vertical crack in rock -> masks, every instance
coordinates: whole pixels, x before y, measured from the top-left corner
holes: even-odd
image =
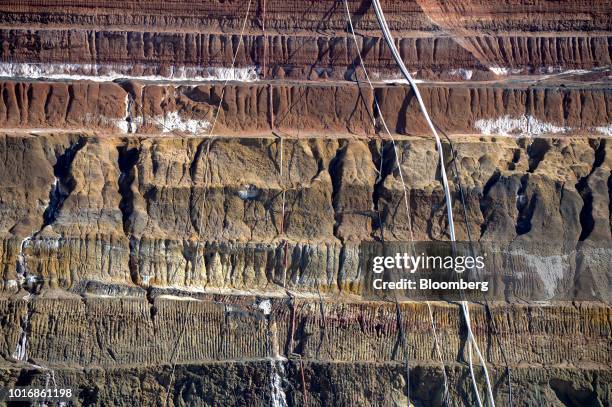
[[[136,175],[136,165],[140,157],[140,149],[137,147],[130,148],[129,144],[125,144],[117,147],[118,155],[118,164],[120,172],[118,180],[118,191],[121,197],[119,204],[119,209],[122,215],[122,225],[124,234],[129,240],[129,252],[128,265],[130,277],[134,284],[140,285],[142,279],[139,276],[138,257],[136,252],[139,247],[138,241],[132,234],[133,230],[134,196],[133,188]],[[148,283],[148,279],[146,279],[145,284]]]
[[[50,190],[49,197],[49,201],[43,213],[42,223],[40,227],[22,240],[17,258],[16,271],[19,286],[24,287],[29,293],[35,293],[41,288],[43,282],[39,280],[37,276],[30,274],[27,265],[27,259],[24,251],[32,240],[38,236],[45,227],[55,222],[65,200],[74,189],[76,184],[74,179],[71,174],[72,163],[78,151],[84,146],[86,142],[85,138],[79,138],[77,142],[70,145],[62,154],[58,156],[54,167],[54,182]]]
[[[488,179],[483,188],[482,196],[480,199],[480,210],[482,214],[483,218],[483,222],[480,226],[480,236],[482,237],[486,231],[489,224],[492,208],[490,207],[494,199],[488,196],[491,190],[499,181],[501,177],[501,172],[497,168],[489,179]]]
[[[343,243],[340,248],[338,255],[338,265],[337,267],[338,271],[336,281],[336,285],[339,291],[343,291],[344,286],[345,286],[344,282],[347,278],[346,273],[346,269],[348,265],[347,262],[347,246]]]
[[[516,206],[518,213],[517,222],[515,228],[517,235],[523,235],[528,233],[532,227],[532,223],[531,223],[538,197],[536,193],[529,197],[527,191],[529,183],[529,178],[530,174],[526,174],[521,177],[520,186],[516,198]]]
[[[590,236],[595,226],[595,220],[593,214],[593,194],[589,183],[589,179],[594,172],[603,164],[605,157],[605,152],[606,140],[602,139],[598,141],[591,140],[590,144],[594,151],[594,160],[589,174],[579,179],[575,186],[583,201],[583,206],[580,213],[580,219],[581,233],[578,241],[584,241]]]
[[[535,138],[527,148],[528,158],[529,165],[528,172],[532,173],[536,170],[546,154],[550,150],[551,146],[550,141],[546,139],[542,138]]]
[[[125,114],[123,122],[119,121],[117,125],[124,133],[131,134],[136,133],[139,126],[143,124],[144,120],[144,113],[136,101],[138,92],[137,87],[133,82],[124,80],[119,80],[115,82],[126,92],[125,99]],[[138,111],[141,110],[141,117],[138,116]],[[135,113],[137,117],[134,117]]]
[[[51,190],[49,203],[43,214],[43,224],[42,228],[55,222],[60,211],[66,199],[75,188],[76,182],[71,172],[74,159],[79,150],[83,148],[86,143],[85,138],[81,138],[75,143],[70,145],[57,159],[54,169],[54,174],[55,178],[53,186]]]
[[[189,172],[192,182],[195,182],[196,180],[198,169],[198,165],[201,160],[202,155],[205,150],[205,148],[211,141],[207,139],[203,139],[198,145],[193,159],[191,163],[190,162]],[[206,175],[204,173],[204,178]]]
[[[593,209],[593,197],[591,188],[588,184],[589,176],[582,177],[575,186],[583,201],[583,205],[581,210],[579,219],[580,219],[581,232],[579,237],[579,241],[585,241],[594,229],[594,220],[592,211]]]
[[[334,220],[333,233],[335,237],[342,241],[343,241],[342,237],[338,234],[338,229],[342,221],[342,208],[338,202],[340,189],[342,186],[342,172],[343,162],[346,154],[348,143],[345,141],[340,144],[336,151],[335,155],[330,162],[328,169],[332,184],[332,206],[334,213]]]
[[[187,279],[191,277],[194,278],[198,267],[198,256],[200,249],[200,244],[199,240],[195,242],[183,239],[182,246],[181,254],[185,262],[184,273]],[[171,279],[167,283],[172,284],[175,276],[173,275]],[[205,246],[202,250],[204,255],[205,250]],[[206,265],[201,264],[202,268]],[[203,260],[203,254],[202,257]]]
[[[135,178],[136,170],[136,165],[140,156],[140,150],[135,147],[131,148],[127,145],[117,147],[118,153],[118,164],[120,172],[118,183],[119,193],[121,197],[119,207],[122,214],[123,230],[127,237],[131,234],[131,229],[132,217],[134,209],[134,193],[132,189]]]
[[[521,155],[521,151],[523,151],[519,148],[518,148],[514,150],[512,160],[509,164],[508,162],[508,170],[510,171],[514,171],[516,168],[516,164],[520,161]]]
[[[197,234],[201,235],[203,223],[200,221],[200,217],[204,216],[203,209],[202,200],[204,199],[208,173],[210,173],[209,163],[206,162],[209,160],[208,154],[205,154],[209,146],[212,142],[212,139],[203,139],[198,145],[192,161],[191,162],[189,168],[189,172],[191,180],[189,203],[189,217],[192,228]],[[198,188],[197,181],[200,161],[204,164],[202,175],[202,186],[199,195],[197,193]]]
[[[52,109],[50,103],[55,87],[53,86],[49,86],[46,93],[43,110],[45,115],[45,118],[47,122],[52,122]]]
[[[387,212],[386,206],[383,213],[381,215],[379,204],[381,199],[386,192],[384,184],[388,176],[395,171],[397,161],[395,148],[392,141],[385,141],[381,142],[379,152],[378,145],[375,141],[371,141],[369,144],[373,162],[378,174],[373,188],[372,201],[374,212],[379,214],[372,217],[372,233],[382,229],[382,222],[386,222]]]
[[[146,298],[148,302],[149,306],[149,313],[150,319],[153,329],[153,335],[155,339],[157,339],[156,332],[155,318],[157,314],[157,308],[155,304],[155,296],[154,287],[149,286],[146,290]]]
[[[517,191],[516,202],[516,207],[518,211],[518,215],[515,229],[518,236],[529,233],[532,227],[532,219],[538,198],[537,190],[530,194],[528,190],[530,177],[537,169],[540,164],[543,160],[546,154],[552,148],[550,140],[542,138],[536,138],[527,146],[528,164],[528,172],[521,177],[519,190]]]
[[[136,127],[134,121],[132,117],[132,106],[134,102],[134,101],[129,92],[126,96],[126,104],[125,117],[124,119],[126,123],[124,129],[126,133],[135,133],[137,128]]]
[[[129,242],[129,248],[128,267],[130,275],[131,281],[136,285],[140,285],[139,270],[139,266],[138,255],[137,251],[139,247],[137,239],[130,235]]]

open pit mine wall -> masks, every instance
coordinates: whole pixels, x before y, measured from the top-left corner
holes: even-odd
[[[408,190],[412,222],[406,215],[397,160],[390,141],[349,139],[286,139],[283,143],[282,180],[280,176],[281,142],[276,138],[138,138],[88,137],[70,134],[2,135],[0,146],[2,185],[0,262],[5,292],[15,292],[20,253],[30,272],[41,278],[42,287],[81,290],[88,280],[128,285],[273,291],[286,287],[309,291],[344,292],[372,298],[371,271],[364,268],[360,257],[372,252],[367,243],[383,238],[388,242],[448,240],[444,200],[433,139],[407,138],[397,141],[398,157]],[[459,240],[476,239],[495,250],[516,251],[516,263],[499,287],[524,298],[550,299],[575,287],[571,299],[610,300],[606,281],[609,270],[610,212],[612,143],[602,138],[521,139],[464,137],[455,140],[456,160],[465,196],[467,221],[457,192],[453,203]],[[543,270],[536,254],[549,263]],[[451,175],[453,190],[459,186]],[[288,270],[282,267],[286,255]]]
[[[238,44],[246,9],[243,1],[149,2],[145,6],[135,1],[90,2],[76,6],[53,0],[49,1],[8,1],[0,5],[0,74],[69,71],[75,74],[157,75],[180,78],[207,75],[231,61]],[[389,27],[396,35],[400,52],[408,67],[420,77],[462,80],[491,77],[490,67],[496,72],[549,73],[571,70],[585,70],[610,66],[610,25],[612,9],[608,1],[510,1],[506,2],[417,0],[384,2]],[[256,70],[267,78],[324,79],[353,78],[358,63],[357,48],[348,33],[346,11],[342,1],[279,1],[259,0],[252,2],[246,25],[246,35],[236,60],[236,67]],[[358,33],[358,45],[368,67],[375,76],[398,76],[391,55],[382,38],[370,3],[366,1],[348,1]],[[26,67],[12,66],[21,63],[33,64]]]
[[[224,88],[222,83],[195,85],[169,85],[145,84],[135,81],[116,83],[82,81],[50,82],[4,80],[0,84],[0,127],[7,129],[29,128],[124,134],[153,134],[177,132],[184,134],[208,133],[217,113],[217,107],[221,105],[215,125],[215,134],[235,136],[269,134],[274,129],[284,134],[326,137],[350,133],[357,135],[374,136],[380,132],[380,123],[373,124],[374,95],[391,131],[401,135],[429,135],[430,131],[420,110],[413,91],[407,86],[378,85],[374,90],[354,85],[313,82],[298,84],[281,83],[267,84],[262,83],[230,84]],[[451,134],[593,136],[610,136],[612,132],[612,91],[606,88],[583,85],[556,87],[544,85],[502,87],[497,83],[475,85],[425,84],[419,87],[433,121],[442,131]]]
[[[362,78],[342,1],[265,1],[252,1],[241,49],[237,49],[245,11],[245,1],[78,2],[38,0],[0,3],[0,382],[4,385],[44,385],[53,374],[57,384],[80,388],[76,405],[283,405],[407,405],[406,394],[414,405],[443,405],[444,363],[452,405],[476,405],[467,363],[466,326],[457,303],[431,302],[441,352],[434,345],[428,304],[402,295],[399,307],[372,289],[373,272],[363,262],[378,241],[399,248],[413,238],[427,243],[449,239],[436,148],[409,87],[376,82],[374,91],[343,79]],[[443,140],[459,240],[473,239],[506,271],[492,282],[492,289],[504,297],[529,299],[531,303],[492,301],[489,312],[480,304],[470,304],[473,332],[487,362],[497,405],[507,405],[511,380],[514,405],[612,405],[610,274],[612,227],[611,92],[603,80],[610,65],[610,3],[605,1],[382,1],[403,59],[418,78],[447,81],[419,84],[425,103],[436,125],[453,140]],[[397,72],[368,1],[349,1],[360,49],[373,79],[397,79]],[[398,151],[372,120],[375,96],[395,138]],[[402,175],[408,190],[411,219],[405,211]],[[483,369],[475,365],[476,378],[484,395]],[[214,140],[207,136],[219,105]],[[30,286],[31,296],[18,286],[22,276]],[[237,48],[236,69],[227,69]],[[459,185],[465,193],[465,213],[460,199]]]
[[[428,405],[442,405],[443,376],[433,342],[428,311],[424,303],[403,303],[399,319],[395,307],[371,289],[372,272],[360,261],[376,240],[400,244],[413,238],[424,241],[448,240],[448,228],[433,139],[396,133],[398,158],[390,140],[376,134],[367,117],[372,101],[361,102],[357,87],[309,86],[320,94],[289,99],[297,110],[274,108],[274,123],[305,130],[284,135],[282,162],[280,137],[270,135],[270,111],[264,95],[260,107],[245,103],[247,88],[266,92],[269,87],[253,84],[227,87],[219,118],[219,138],[193,137],[203,132],[220,85],[189,87],[81,82],[6,82],[3,100],[7,108],[1,140],[0,265],[2,276],[3,337],[1,375],[4,384],[41,384],[48,374],[14,358],[24,337],[27,360],[53,370],[57,381],[81,388],[80,404],[155,404],[170,386],[169,404],[209,403],[268,404],[281,392],[291,405],[349,405],[405,403],[407,390],[401,332],[407,332],[411,400]],[[492,328],[481,305],[472,305],[472,324],[493,378],[498,403],[505,403],[508,396],[506,361],[510,367],[516,403],[610,404],[610,302],[609,281],[612,143],[595,129],[608,122],[605,91],[580,88],[567,91],[601,95],[601,103],[582,96],[567,96],[558,117],[583,132],[550,134],[551,127],[541,127],[548,137],[533,139],[480,135],[451,135],[467,209],[467,223],[460,202],[448,140],[444,140],[459,239],[471,238],[513,254],[507,274],[494,282],[494,290],[516,297],[543,300],[547,306],[494,303]],[[465,352],[465,326],[457,304],[433,303],[433,311],[453,401],[458,404],[474,405]],[[541,119],[506,119],[508,133],[522,134],[552,119],[552,97],[538,96]],[[402,87],[380,87],[381,104],[391,117],[409,97]],[[447,129],[475,119],[449,112],[442,116],[425,86],[426,99]],[[26,300],[17,291],[20,267],[32,278],[34,295]],[[492,104],[516,115],[525,105],[500,96]],[[408,189],[412,222],[403,209],[403,195],[397,157]],[[414,123],[418,115],[414,105],[394,123]],[[177,105],[188,101],[199,116],[186,115]],[[512,91],[474,88],[471,94]],[[176,88],[188,91],[189,99],[176,98]],[[352,119],[346,103],[360,104]],[[138,120],[135,100],[140,100],[141,117],[155,119]],[[558,297],[579,301],[574,303],[554,301]],[[457,110],[468,104],[454,101]],[[286,197],[284,219],[281,195]],[[297,297],[288,300],[285,289]]]
[[[0,300],[0,308],[5,316],[1,327],[5,340],[0,349],[3,358],[9,357],[18,338],[19,322],[29,313],[28,357],[54,370],[58,386],[67,383],[82,389],[81,401],[93,405],[130,404],[161,405],[169,386],[172,390],[171,405],[271,405],[275,378],[289,405],[390,405],[406,403],[404,348],[398,345],[400,325],[407,335],[410,370],[411,402],[426,405],[442,405],[443,379],[441,368],[435,356],[426,303],[403,304],[401,325],[393,303],[359,304],[281,299],[273,300],[267,316],[257,305],[262,299],[245,296],[203,296],[190,300],[180,300],[153,294],[155,299],[149,302],[144,296],[114,298],[84,297],[54,299],[41,297],[29,302]],[[484,309],[479,306],[472,306],[472,321],[477,339],[486,353],[498,403],[505,406],[508,394],[503,358],[499,350],[498,341],[502,344],[511,363],[514,405],[608,405],[610,400],[609,307],[583,304],[577,306],[569,304],[550,307],[520,305],[491,307],[499,332],[491,337]],[[457,334],[463,330],[458,308],[452,305],[438,305],[433,310],[449,383],[449,394],[455,405],[473,405],[475,401],[470,385],[468,367],[456,361],[465,359],[465,338]],[[44,384],[46,374],[25,365],[13,364],[1,369],[4,383]]]
[[[280,141],[277,137],[219,138],[112,136],[98,137],[67,133],[5,134],[1,138],[0,266],[2,271],[2,382],[9,384],[43,384],[48,374],[14,358],[25,338],[26,360],[52,370],[58,382],[80,387],[82,404],[157,403],[170,386],[171,406],[192,403],[269,403],[280,390],[291,405],[361,404],[406,402],[405,351],[410,362],[410,399],[428,405],[441,405],[444,379],[432,338],[429,312],[424,302],[401,304],[399,318],[394,304],[371,290],[372,271],[361,267],[360,258],[383,231],[388,244],[410,240],[396,156],[389,140],[349,138],[284,139],[283,180],[280,175]],[[551,299],[572,292],[577,303],[548,301],[547,306],[493,302],[494,329],[482,305],[472,305],[472,326],[488,363],[499,404],[508,398],[506,363],[510,365],[515,401],[522,404],[571,402],[607,405],[610,401],[610,294],[608,290],[612,145],[604,138],[517,139],[505,137],[453,137],[469,220],[456,216],[460,240],[470,236],[514,252],[515,262],[495,288],[521,297]],[[405,136],[397,142],[399,161],[409,189],[414,238],[421,240],[447,239],[447,226],[433,140]],[[457,304],[432,303],[452,400],[459,404],[474,404],[466,361],[465,327]],[[17,294],[18,264],[34,277],[32,297]],[[280,236],[281,191],[286,191],[284,236]],[[401,332],[406,332],[408,349],[401,347]],[[456,193],[454,213],[463,213]]]

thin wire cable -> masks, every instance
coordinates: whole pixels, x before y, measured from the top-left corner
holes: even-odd
[[[440,163],[440,169],[442,177],[447,207],[447,214],[449,226],[449,232],[451,243],[456,241],[452,209],[452,201],[444,164],[444,157],[440,138],[427,111],[417,86],[407,69],[396,47],[392,36],[390,32],[381,6],[379,0],[372,0],[378,21],[386,41],[400,70],[411,86],[414,92],[422,112],[434,136],[438,150]],[[481,353],[472,331],[469,319],[469,312],[467,300],[462,300],[461,304],[468,332],[468,338],[473,344],[477,355],[482,365],[488,392],[490,404],[495,407],[495,403],[491,384],[485,360]],[[474,391],[479,391],[476,387]]]
[[[280,165],[279,169],[280,185],[282,189],[282,200],[280,226],[280,233],[283,237],[285,233],[285,214],[286,194],[284,182],[283,171],[284,162],[283,155],[284,146],[283,141],[284,140],[282,136],[280,136]]]
[[[212,143],[216,138],[213,133],[215,127],[218,119],[222,104],[226,87],[229,82],[230,78],[229,75],[224,82],[216,111],[208,136],[212,136],[207,141],[206,151],[204,159],[205,164],[204,175],[203,173],[204,185],[201,201],[201,207],[200,216],[198,224],[198,233],[201,233],[202,229],[203,214],[204,210],[204,205],[206,201],[206,196],[209,167],[209,162],[210,148]],[[238,53],[239,53],[240,47],[243,42],[243,38],[251,6],[253,0],[248,0],[247,8],[243,22],[238,44],[231,63],[230,70],[234,68]],[[196,259],[198,255],[200,242],[201,239],[198,239],[196,245]]]
[[[453,169],[462,206],[464,219],[470,248],[472,255],[475,255],[472,236],[470,231],[467,207],[465,196],[459,173],[459,169],[457,163],[458,154],[450,138],[444,131],[440,131],[447,140],[449,144],[452,158]],[[497,342],[505,365],[508,378],[508,400],[509,406],[513,406],[513,398],[511,372],[505,348],[497,336]],[[499,335],[495,320],[492,315],[491,308],[487,297],[483,295],[486,309],[493,328],[493,333]]]
[[[263,43],[264,41],[263,48],[263,59],[262,63],[263,67],[262,72],[262,77],[264,77],[265,79],[266,71],[267,47],[267,38],[265,26],[266,12],[266,0],[263,0],[263,8],[262,25]]]
[[[187,321],[185,320],[183,324],[183,327],[178,338],[177,339],[173,353],[171,357],[171,362],[172,366],[170,379],[166,391],[165,404],[167,407],[170,394],[170,389],[173,384],[175,376],[176,361],[180,354],[180,349],[182,345],[183,336],[187,326]],[[188,316],[190,312],[190,309],[192,301],[189,301],[185,314]]]
[[[371,81],[361,53],[352,22],[352,19],[347,0],[344,1],[349,26],[361,66],[370,88],[372,90],[376,109],[379,117],[388,136],[391,139],[402,186],[404,194],[403,193],[405,207],[406,209],[411,242],[414,242],[414,238],[408,194],[405,181],[404,182],[403,172],[400,164],[398,150],[394,138],[389,130],[379,105],[375,94],[374,87]],[[441,352],[437,334],[437,329],[430,302],[426,301],[430,317],[434,339],[434,344],[442,369],[444,380],[444,385],[445,393],[444,400],[447,404],[449,400],[448,380],[444,363]],[[381,166],[378,177],[382,177],[383,151],[381,147]],[[374,125],[376,125],[374,116]],[[396,296],[396,304],[397,302],[397,294]],[[412,249],[414,252],[414,245]]]
[[[478,387],[473,366],[472,349],[472,343],[471,341],[467,341],[468,355],[468,362],[472,384],[475,389],[477,390],[479,388]],[[482,407],[482,401],[480,396],[479,391],[476,391],[475,390],[476,400],[479,407]]]
[[[202,197],[202,204],[200,213],[200,217],[198,225],[198,233],[201,233],[202,227],[202,223],[206,193],[206,187],[209,159],[210,145],[214,138],[214,136],[208,140],[205,159],[206,167],[203,175],[204,179],[204,185]],[[236,59],[242,43],[247,21],[251,6],[252,0],[249,0],[248,3],[237,47],[232,59],[230,70],[234,68]],[[177,339],[178,346],[175,348],[174,361],[172,361],[172,368],[171,377],[167,388],[166,399],[166,406],[169,396],[170,388],[173,384],[176,361],[180,352],[180,342],[182,339],[186,324],[185,324],[181,333]],[[211,136],[217,121],[223,100],[225,90],[230,78],[228,76],[224,83],[214,119],[210,129],[209,136]],[[195,257],[197,260],[201,238],[198,238],[196,244],[196,250]],[[190,303],[188,305],[187,312],[189,312]],[[204,256],[202,253],[202,260]]]

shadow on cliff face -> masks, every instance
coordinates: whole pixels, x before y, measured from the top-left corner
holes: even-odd
[[[55,183],[50,193],[49,203],[43,215],[43,227],[54,223],[66,199],[75,188],[76,182],[71,172],[72,168],[72,164],[77,153],[84,147],[86,142],[85,138],[81,138],[75,143],[70,145],[62,154],[58,156],[54,169]]]
[[[601,406],[603,405],[599,400],[596,393],[593,389],[581,388],[575,388],[575,383],[566,380],[558,379],[552,379],[549,383],[556,396],[564,405],[569,407],[592,406]]]
[[[131,217],[134,209],[134,194],[131,188],[135,178],[135,166],[139,159],[140,151],[136,148],[128,148],[128,146],[121,146],[117,148],[119,154],[118,163],[120,174],[118,182],[121,199],[119,206],[121,211],[124,231],[127,234],[130,228]]]

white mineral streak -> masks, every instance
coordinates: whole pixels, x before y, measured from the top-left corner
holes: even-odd
[[[18,360],[23,362],[27,362],[27,348],[28,344],[27,333],[29,324],[30,314],[28,310],[25,315],[24,320],[21,326],[21,330],[15,350],[13,354],[13,357]],[[27,304],[32,294],[27,294],[24,298]]]
[[[197,134],[206,131],[210,128],[211,124],[208,120],[186,119],[180,116],[177,111],[167,112],[164,116],[156,117],[154,120],[162,126],[162,132],[165,133],[176,131],[193,134]]]
[[[287,405],[286,395],[282,386],[282,382],[281,375],[285,375],[284,368],[282,362],[278,361],[271,361],[271,378],[270,376],[272,393],[271,395],[272,403],[272,407],[286,407]]]
[[[17,279],[20,284],[24,283],[26,279],[27,267],[27,261],[24,253],[24,249],[32,239],[32,235],[25,237],[22,241],[20,245],[20,250],[17,259],[17,274],[18,278]]]
[[[88,112],[85,116],[85,122],[90,125],[97,125],[105,127],[109,127],[112,126],[118,129],[122,133],[127,134],[132,132],[130,128],[130,124],[123,118],[110,118],[105,116],[99,115],[95,115]]]
[[[238,196],[243,200],[247,200],[256,198],[259,194],[260,193],[257,187],[253,186],[254,185],[247,184],[242,189],[237,192]]]
[[[523,70],[519,68],[515,68],[497,67],[489,67],[488,69],[496,75],[501,76],[505,76],[511,74],[518,74],[522,72]]]
[[[150,123],[160,128],[163,133],[179,132],[193,134],[197,134],[208,131],[211,125],[208,120],[188,119],[184,118],[176,111],[166,112],[164,116],[148,117]],[[103,126],[114,126],[121,132],[125,134],[135,133],[142,122],[142,117],[137,117],[129,121],[130,116],[128,96],[126,94],[126,99],[125,116],[121,118],[110,118],[103,116],[97,116],[90,114],[86,114],[86,121],[90,123],[97,123]]]
[[[468,69],[460,68],[458,69],[454,69],[450,71],[449,71],[451,75],[456,75],[461,77],[465,80],[469,80],[471,79],[473,75],[473,71]]]
[[[386,79],[382,79],[382,83],[401,85],[409,85],[409,83],[406,79],[402,78],[398,78],[396,79],[392,78],[388,78]],[[416,83],[424,83],[425,81],[421,79],[414,79],[412,80]]]
[[[264,314],[265,316],[270,315],[272,309],[271,300],[270,302],[269,298],[258,303],[257,306]]]
[[[16,359],[23,362],[27,361],[27,330],[22,327],[16,347],[13,356]],[[29,316],[27,313],[26,315],[24,323],[26,327],[29,322]]]
[[[611,125],[596,127],[595,130],[601,134],[610,137],[612,137],[612,123]]]
[[[544,286],[545,291],[548,299],[552,299],[557,291],[557,286],[560,281],[562,281],[564,275],[569,275],[568,255],[559,255],[545,256],[532,254],[523,252],[519,252],[520,255],[524,257],[528,267],[537,273]]]
[[[586,74],[592,72],[592,71],[581,69],[565,69],[559,66],[547,66],[545,67],[541,67],[537,69],[532,71],[534,74],[545,75],[581,75]],[[496,75],[499,76],[515,75],[523,73],[528,73],[526,68],[493,67],[488,67],[488,69]]]
[[[135,79],[157,81],[231,81],[250,82],[258,80],[258,69],[254,66],[239,68],[213,67],[171,67],[169,75],[134,75],[132,71],[133,65],[72,64],[50,63],[15,63],[1,62],[0,67],[0,77],[15,77],[33,79],[44,78],[60,80],[87,80],[99,82],[108,82],[120,79]]]
[[[31,279],[34,276],[28,276],[27,271],[27,260],[24,253],[24,249],[33,237],[31,235],[24,238],[21,243],[19,253],[17,259],[17,280],[20,285],[27,284],[31,284],[36,281]],[[27,336],[30,314],[27,310],[20,328],[21,329],[13,356],[17,360],[25,362],[27,361],[27,350],[28,340]],[[27,302],[29,301],[31,294],[28,293],[23,299]]]
[[[532,116],[524,116],[516,118],[507,115],[494,119],[482,119],[478,120],[474,123],[474,127],[479,130],[481,134],[488,135],[498,135],[507,136],[511,135],[518,136],[536,136],[548,134],[556,134],[568,132],[572,129],[565,127],[561,127],[548,122],[543,122]]]
[[[555,66],[548,66],[546,67],[541,67],[536,71],[540,74],[561,74],[565,75],[572,74],[578,75],[585,74],[592,71],[581,69],[564,69],[563,67]]]
[[[282,378],[285,374],[284,369],[283,362],[288,359],[280,356],[278,352],[278,344],[276,338],[276,326],[271,317],[272,311],[272,303],[270,299],[264,299],[254,304],[266,316],[267,322],[267,337],[268,359],[270,363],[270,375],[269,380],[271,395],[271,405],[274,407],[287,407],[287,402],[286,395],[282,386]]]
[[[371,78],[373,81],[391,84],[399,84],[397,85],[403,84],[410,85],[407,79],[402,76],[404,75],[398,74],[393,75],[386,77],[381,77],[380,73],[376,72],[371,73]],[[423,83],[424,81],[419,79],[415,79],[415,83]],[[417,75],[418,71],[410,72],[413,77]]]

